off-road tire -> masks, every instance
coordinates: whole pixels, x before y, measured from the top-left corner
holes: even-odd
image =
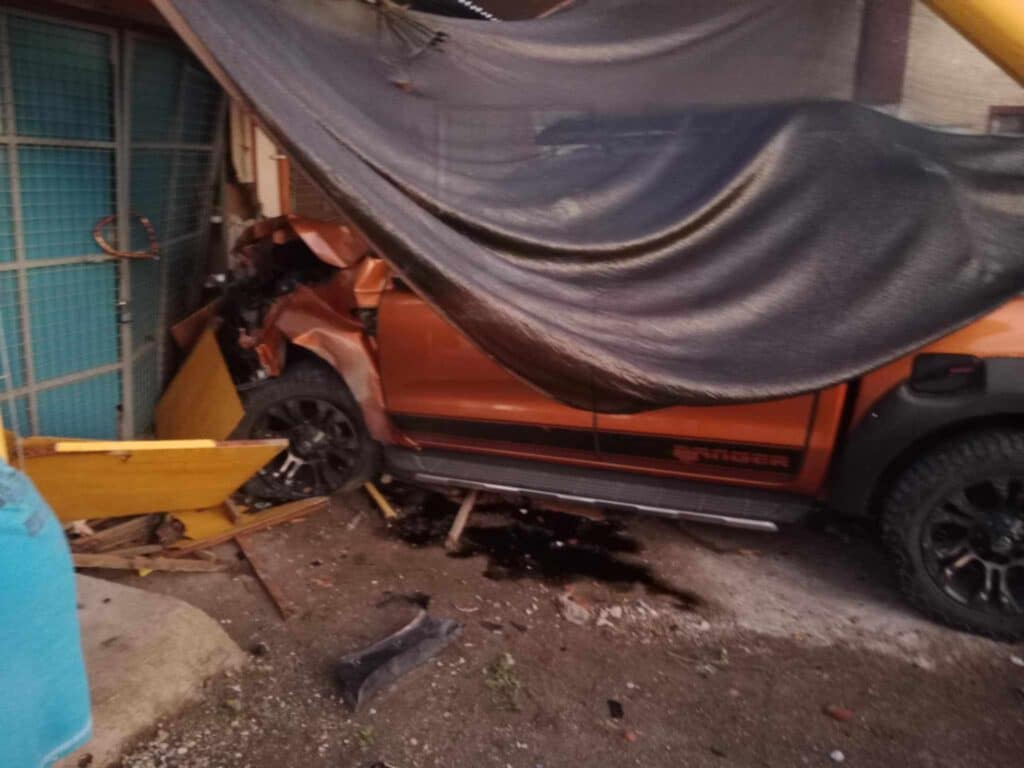
[[[893,557],[902,591],[913,605],[932,618],[957,629],[1005,641],[1024,640],[1024,615],[999,615],[966,605],[950,596],[927,569],[922,536],[936,508],[958,491],[990,478],[1010,476],[1024,478],[1024,432],[1010,429],[988,429],[963,434],[940,444],[921,455],[901,473],[884,500],[882,525],[885,542]],[[1023,503],[1018,486],[1017,503]]]
[[[338,409],[350,423],[356,442],[352,464],[341,481],[326,489],[327,493],[351,491],[374,477],[378,469],[380,452],[378,445],[367,432],[360,408],[345,383],[335,371],[318,359],[301,358],[289,365],[280,376],[269,378],[240,394],[246,414],[233,433],[234,439],[255,439],[270,436],[260,431],[261,421],[268,410],[286,403],[314,400],[323,401]],[[279,466],[285,451],[245,485],[242,490],[255,498],[278,501],[300,498],[307,495],[299,489],[286,489],[266,473],[275,466]]]

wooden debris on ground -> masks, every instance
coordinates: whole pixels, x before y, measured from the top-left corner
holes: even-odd
[[[472,489],[467,492],[461,503],[449,532],[446,538],[445,545],[447,550],[452,551],[457,549],[464,529],[469,519],[471,513],[477,501],[478,493],[478,489]]]
[[[269,568],[253,539],[251,534],[244,534],[235,536],[235,541],[241,551],[248,561],[256,577],[277,609],[283,620],[287,621],[297,613],[297,606],[284,595],[280,588],[270,577]]]
[[[149,537],[160,524],[161,515],[151,514],[123,520],[117,520],[103,529],[97,530],[91,535],[81,536],[71,540],[72,551],[78,553],[101,552],[139,541],[148,541]]]
[[[156,440],[113,441],[52,437],[19,437],[0,428],[0,456],[12,455],[65,526],[75,567],[135,570],[144,576],[152,571],[211,572],[229,567],[205,550],[235,539],[285,619],[295,612],[270,581],[246,535],[281,523],[295,522],[328,506],[326,497],[304,499],[264,509],[247,509],[230,497],[288,444],[288,440],[228,440],[245,413],[216,338],[216,305],[210,305],[174,328],[175,339],[189,354],[154,409]]]
[[[369,481],[364,483],[364,488],[374,501],[375,501],[383,516],[387,520],[392,520],[397,518],[398,514],[388,500],[379,490],[373,482]]]
[[[229,564],[219,560],[209,549],[232,540],[236,542],[265,590],[285,621],[295,615],[298,609],[271,580],[267,565],[250,538],[251,534],[278,525],[304,519],[310,514],[327,508],[328,501],[324,496],[290,502],[255,512],[229,498],[220,507],[163,514],[149,514],[128,518],[85,520],[79,525],[67,527],[74,566],[80,568],[134,570],[143,575],[156,571],[202,573],[222,571],[229,568]]]

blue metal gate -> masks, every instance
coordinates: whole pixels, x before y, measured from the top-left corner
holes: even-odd
[[[7,424],[23,434],[50,434],[102,438],[128,437],[149,430],[153,407],[164,378],[166,328],[192,308],[202,273],[224,98],[214,81],[177,42],[11,11],[0,13],[0,339],[0,399]],[[118,260],[105,255],[92,238],[93,227],[100,218],[116,213],[117,226],[110,238],[122,248],[144,249],[145,231],[131,220],[134,212],[152,221],[163,253],[159,261]]]

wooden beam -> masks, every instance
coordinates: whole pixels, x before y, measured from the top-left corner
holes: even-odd
[[[151,514],[138,517],[114,524],[89,536],[72,540],[70,546],[73,551],[81,553],[106,551],[141,538],[148,537],[159,523],[160,515]]]
[[[298,609],[293,602],[288,599],[270,577],[266,561],[252,540],[252,534],[236,535],[235,541],[251,566],[256,577],[276,607],[283,620],[287,621],[295,615]]]
[[[451,550],[455,550],[458,546],[462,534],[477,500],[478,493],[478,489],[472,489],[466,495],[462,501],[445,542],[446,549]]]

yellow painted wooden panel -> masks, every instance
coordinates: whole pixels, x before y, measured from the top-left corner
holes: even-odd
[[[180,439],[205,438],[223,440],[229,437],[244,415],[244,410],[218,345],[213,327],[208,327],[200,337],[192,351],[171,382],[155,407],[155,435],[160,439]]]
[[[143,450],[119,449],[109,451],[26,456],[25,471],[61,520],[112,517],[217,506],[287,445],[286,440],[216,442],[208,447],[157,447],[160,441],[154,441]]]
[[[69,440],[59,439],[53,443],[52,448],[53,453],[82,453],[140,451],[159,450],[177,450],[193,448],[213,448],[218,446],[217,440],[207,439],[179,440],[102,441],[80,440]]]
[[[195,540],[208,539],[231,531],[235,525],[228,513],[222,506],[214,508],[180,511],[174,512],[174,517],[184,525],[184,534],[188,539]]]

